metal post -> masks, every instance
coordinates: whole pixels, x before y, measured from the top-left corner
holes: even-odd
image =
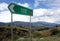
[[[13,14],[11,12],[11,41],[13,41],[13,29],[12,25],[13,21]]]
[[[32,37],[31,28],[31,15],[30,18],[30,28],[29,32],[30,36],[30,41],[32,41]]]

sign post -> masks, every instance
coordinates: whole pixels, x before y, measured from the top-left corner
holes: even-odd
[[[13,20],[13,14],[11,12],[11,41],[13,41],[13,26],[12,28]]]
[[[8,6],[8,7],[11,13],[18,14],[26,15],[31,16],[33,16],[33,10],[22,6],[12,3]]]
[[[32,36],[31,31],[32,33],[31,28],[31,15],[30,18],[30,28],[29,32],[30,36],[30,41],[32,41]]]
[[[11,38],[12,40],[10,41],[13,41],[13,28],[12,28],[13,16],[12,14],[16,14],[29,15],[30,17],[30,26],[29,31],[30,37],[30,41],[32,41],[31,28],[31,16],[33,16],[33,10],[22,6],[18,5],[14,3],[11,3],[8,7],[9,11],[10,9],[11,15]]]

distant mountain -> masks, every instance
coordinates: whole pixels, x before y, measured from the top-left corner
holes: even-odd
[[[54,27],[59,24],[54,23],[42,22],[35,22],[34,21],[33,26],[41,26],[50,27]]]
[[[40,26],[51,27],[56,27],[54,26],[59,25],[59,24],[54,23],[42,22],[31,22],[31,25],[34,26]],[[30,22],[25,22],[15,21],[14,23],[13,21],[13,25],[22,26],[30,26]],[[7,23],[10,24],[11,24],[11,23]]]
[[[31,25],[34,26],[39,26],[50,27],[55,27],[56,25],[60,25],[60,24],[53,23],[43,22],[31,22]],[[12,23],[13,26],[17,25],[18,26],[24,26],[22,27],[26,26],[30,26],[30,22],[24,22],[16,21]],[[0,26],[9,25],[11,25],[11,22],[7,23],[4,23],[0,22]]]
[[[60,24],[53,23],[43,22],[31,22],[31,26],[33,30],[41,29],[48,28],[54,28],[58,25],[60,25]],[[14,26],[18,26],[28,28],[30,27],[30,22],[24,22],[16,21],[12,23],[13,27]],[[7,23],[7,25],[11,25],[12,24],[11,23]]]
[[[6,24],[2,22],[0,22],[0,26],[5,26]]]
[[[16,26],[14,25],[19,26],[29,26],[30,22],[24,22],[16,21],[12,23],[13,26]],[[6,23],[8,24],[12,25],[11,24],[11,21],[10,23]]]

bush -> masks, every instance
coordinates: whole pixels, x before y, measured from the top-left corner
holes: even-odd
[[[50,35],[57,35],[59,32],[59,30],[55,28],[56,29],[53,29],[51,30],[52,34]]]
[[[40,33],[37,31],[36,30],[33,34],[34,39],[35,38],[37,38],[41,37]]]
[[[46,37],[51,35],[51,34],[50,30],[42,30],[44,31],[40,31],[40,35],[43,37]]]

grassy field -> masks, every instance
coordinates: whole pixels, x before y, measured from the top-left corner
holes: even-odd
[[[58,28],[48,29],[41,30],[40,28],[40,30],[36,30],[32,31],[32,41],[60,41],[60,27],[56,27]],[[14,35],[13,34],[14,40],[15,41],[29,41],[30,40],[29,35],[29,30],[24,28],[17,27],[13,27],[13,31]],[[5,26],[4,27],[0,27],[0,41],[11,41],[11,27]]]

